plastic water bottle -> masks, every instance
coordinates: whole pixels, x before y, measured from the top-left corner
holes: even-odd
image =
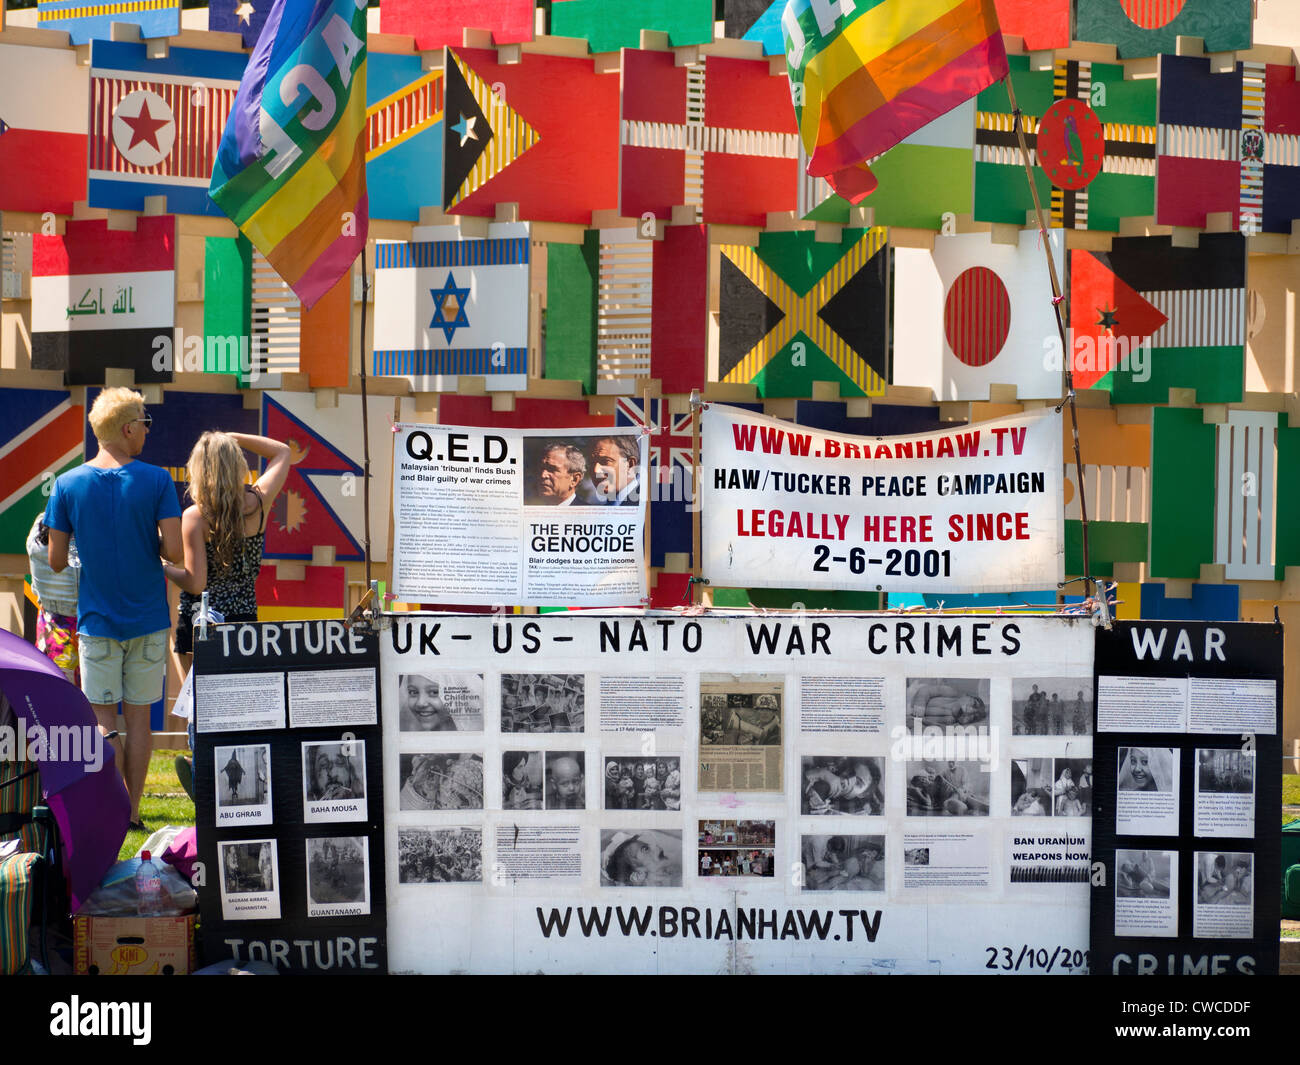
[[[146,850],[142,852],[142,860],[135,877],[138,903],[138,915],[143,916],[157,916],[163,913],[163,904],[161,874],[158,866],[151,858],[150,851]]]

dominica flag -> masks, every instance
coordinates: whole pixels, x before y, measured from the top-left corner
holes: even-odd
[[[84,407],[72,404],[70,394],[64,390],[0,389],[0,554],[26,554],[25,542],[35,516],[45,508],[54,477],[81,463],[84,453],[82,439]]]
[[[0,43],[0,210],[71,215],[74,202],[85,199],[87,183],[87,149],[86,122],[89,80],[86,69],[77,63],[76,53],[70,49],[29,47]]]
[[[1195,388],[1198,404],[1240,402],[1243,392],[1246,321],[1246,244],[1241,233],[1201,234],[1198,247],[1174,247],[1170,237],[1114,238],[1109,252],[1074,251],[1071,266],[1070,303],[1076,362],[1089,337],[1112,337],[1114,358],[1093,387],[1109,388],[1115,403],[1166,403],[1170,387]],[[1144,338],[1144,344],[1134,345],[1133,338]]]
[[[252,54],[220,145],[209,188],[213,201],[257,247],[308,308],[348,272],[365,244],[369,224],[365,181],[366,125],[366,0],[276,0]]]
[[[165,57],[150,59],[146,44],[95,40],[91,44],[91,77],[89,167],[89,204],[94,207],[143,211],[146,196],[164,195],[171,213],[220,215],[207,192],[218,146],[247,62],[244,53],[180,48],[170,49]]]
[[[412,242],[380,242],[376,251],[373,373],[377,375],[399,375],[414,379],[479,375],[493,378],[493,387],[522,388],[527,369],[530,243],[527,223],[490,224],[487,238],[463,238],[458,226],[416,227]]]
[[[729,245],[721,246],[719,380],[726,382],[754,382],[763,397],[811,397],[813,380],[837,380],[842,396],[882,395],[886,377],[888,248],[885,228],[845,229],[839,243],[816,242],[813,232],[763,232],[756,247]]]
[[[376,218],[418,220],[420,206],[440,204],[445,77],[441,70],[424,71],[420,56],[371,52],[367,62],[367,131],[366,172],[370,215]]]
[[[867,0],[853,4],[815,0],[789,0],[782,18],[792,95],[802,140],[808,156],[807,174],[825,177],[837,193],[855,204],[873,191],[878,183],[865,163],[1007,74],[1007,60],[993,0]]]
[[[37,28],[68,32],[71,45],[83,45],[94,39],[109,39],[113,22],[138,25],[141,38],[173,37],[181,32],[181,0],[111,0],[105,3],[88,3],[84,0],[41,0],[37,5]]]
[[[34,235],[32,281],[32,369],[63,370],[66,384],[103,383],[107,368],[133,369],[136,382],[171,381],[172,368],[154,363],[161,339],[170,344],[175,323],[176,219],[171,215],[138,217],[136,231],[109,230],[106,220],[67,221],[64,235]]]
[[[1122,217],[1150,216],[1155,210],[1157,88],[1154,79],[1125,79],[1123,65],[1059,59],[1050,70],[1032,70],[1026,56],[1011,56],[1009,64],[1040,200],[1050,211],[1050,225],[1071,229],[1118,231]],[[1006,87],[999,83],[979,94],[976,113],[974,219],[1022,226],[1033,207]]]

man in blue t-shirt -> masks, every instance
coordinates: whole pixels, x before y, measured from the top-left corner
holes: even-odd
[[[89,420],[99,445],[95,458],[58,478],[45,514],[49,533],[49,563],[56,573],[67,567],[69,538],[75,536],[81,560],[78,624],[82,687],[103,730],[113,731],[120,700],[126,723],[126,743],[114,742],[130,799],[132,828],[140,828],[139,807],[152,746],[149,706],[163,695],[170,618],[161,555],[179,564],[183,557],[180,523],[181,511],[172,480],[166,470],[135,460],[144,447],[151,422],[140,393],[121,387],[103,389],[90,409]]]

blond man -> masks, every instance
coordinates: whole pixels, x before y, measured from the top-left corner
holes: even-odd
[[[115,740],[115,749],[129,795],[132,828],[143,828],[138,812],[152,746],[149,716],[150,704],[162,697],[165,678],[167,639],[170,623],[161,555],[176,563],[183,559],[179,501],[170,475],[163,469],[135,460],[143,449],[152,422],[140,393],[122,387],[101,390],[88,415],[99,446],[95,458],[57,478],[47,509],[50,566],[56,573],[67,567],[69,539],[75,536],[82,563],[78,616],[82,687],[104,731],[115,729],[118,703],[122,703],[126,726],[125,744]]]

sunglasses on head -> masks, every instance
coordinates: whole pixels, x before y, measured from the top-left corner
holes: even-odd
[[[141,417],[131,421],[136,422],[141,422],[145,425],[146,429],[151,428],[153,421],[152,415],[146,411]]]

